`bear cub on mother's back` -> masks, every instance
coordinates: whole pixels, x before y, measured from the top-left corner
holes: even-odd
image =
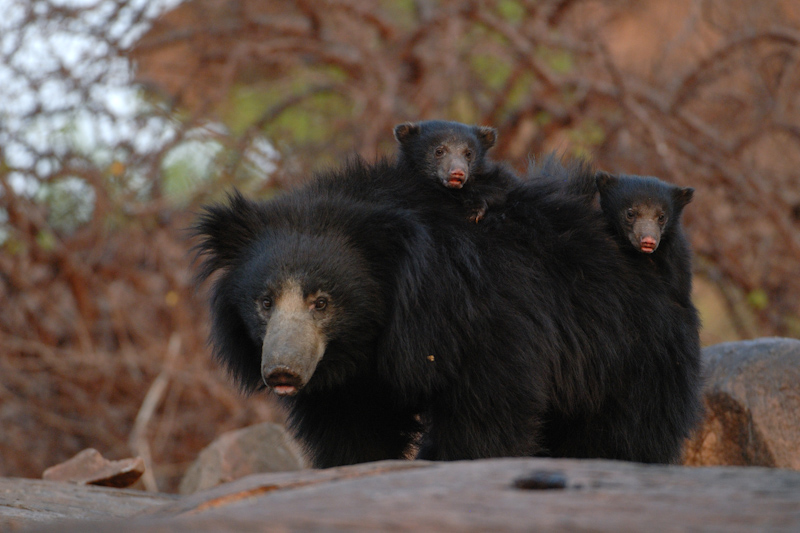
[[[650,268],[654,268],[669,286],[674,298],[687,308],[691,303],[691,251],[683,232],[680,220],[683,210],[693,197],[694,189],[690,187],[681,187],[667,183],[656,178],[631,175],[615,175],[605,172],[598,172],[595,178],[602,211],[622,249],[635,256],[635,260]]]
[[[477,223],[485,217],[488,209],[502,205],[511,186],[516,183],[516,178],[511,171],[487,158],[487,152],[496,144],[497,134],[496,129],[485,126],[470,126],[455,122],[433,120],[400,124],[394,127],[394,135],[400,146],[397,165],[404,171],[413,173],[427,187],[423,190],[431,191],[431,199],[439,202],[442,198],[441,192],[452,192],[462,205],[469,210],[469,220]]]

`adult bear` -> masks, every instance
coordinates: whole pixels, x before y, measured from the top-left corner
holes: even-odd
[[[443,192],[386,162],[370,164],[355,160],[341,169],[318,176],[310,184],[260,204],[233,194],[228,204],[208,207],[196,226],[199,252],[206,257],[198,278],[222,271],[213,283],[211,339],[216,356],[249,392],[268,386],[288,405],[290,424],[318,468],[404,456],[423,422],[424,434],[417,457],[438,460],[530,455],[613,458],[649,462],[673,462],[699,414],[699,347],[696,315],[674,304],[658,277],[631,264],[608,234],[602,216],[559,183],[576,173],[594,173],[586,165],[548,166],[546,178],[536,175],[511,189],[504,207],[489,211],[481,225],[468,224],[458,203],[438,201]]]

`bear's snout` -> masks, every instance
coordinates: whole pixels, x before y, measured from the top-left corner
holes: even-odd
[[[263,382],[279,396],[293,396],[309,383],[319,362],[325,353],[327,342],[319,319],[315,318],[316,308],[310,308],[302,289],[296,282],[286,282],[280,294],[275,299],[262,343],[261,374]]]

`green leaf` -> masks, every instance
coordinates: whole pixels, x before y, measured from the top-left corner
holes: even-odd
[[[750,306],[759,311],[763,310],[767,307],[769,303],[769,299],[767,293],[762,289],[756,289],[747,294],[747,301]]]
[[[521,2],[510,0],[501,0],[497,5],[497,10],[501,17],[512,23],[519,23],[524,17],[525,13],[525,9]]]
[[[36,241],[40,248],[41,248],[45,251],[52,251],[55,247],[57,243],[56,238],[53,233],[47,230],[41,230],[36,236]]]
[[[26,242],[17,238],[12,235],[8,235],[3,243],[3,248],[8,254],[13,255],[17,255],[25,252],[27,248]]]
[[[543,60],[554,73],[561,74],[565,74],[571,72],[575,66],[575,62],[573,54],[569,51],[554,49],[542,46],[537,48],[537,56]]]
[[[506,82],[512,71],[511,66],[496,56],[488,54],[476,54],[471,58],[472,68],[479,78],[485,82],[491,89],[500,89]]]

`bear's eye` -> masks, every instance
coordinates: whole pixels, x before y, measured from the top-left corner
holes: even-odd
[[[635,217],[635,211],[632,209],[628,209],[625,214],[626,218],[628,221],[632,221]]]
[[[273,305],[273,301],[271,297],[263,297],[260,302],[260,304],[263,310],[269,310],[271,309]]]
[[[328,299],[324,297],[320,297],[315,300],[314,305],[314,309],[317,310],[322,310],[326,308],[328,304]]]
[[[436,157],[441,157],[444,155],[445,151],[444,147],[440,146],[436,148],[434,153]]]
[[[469,149],[465,151],[464,155],[467,160],[467,161],[471,161],[473,154],[472,150],[469,150]]]
[[[661,213],[658,217],[658,222],[660,225],[664,225],[666,221],[666,215],[663,213]]]

